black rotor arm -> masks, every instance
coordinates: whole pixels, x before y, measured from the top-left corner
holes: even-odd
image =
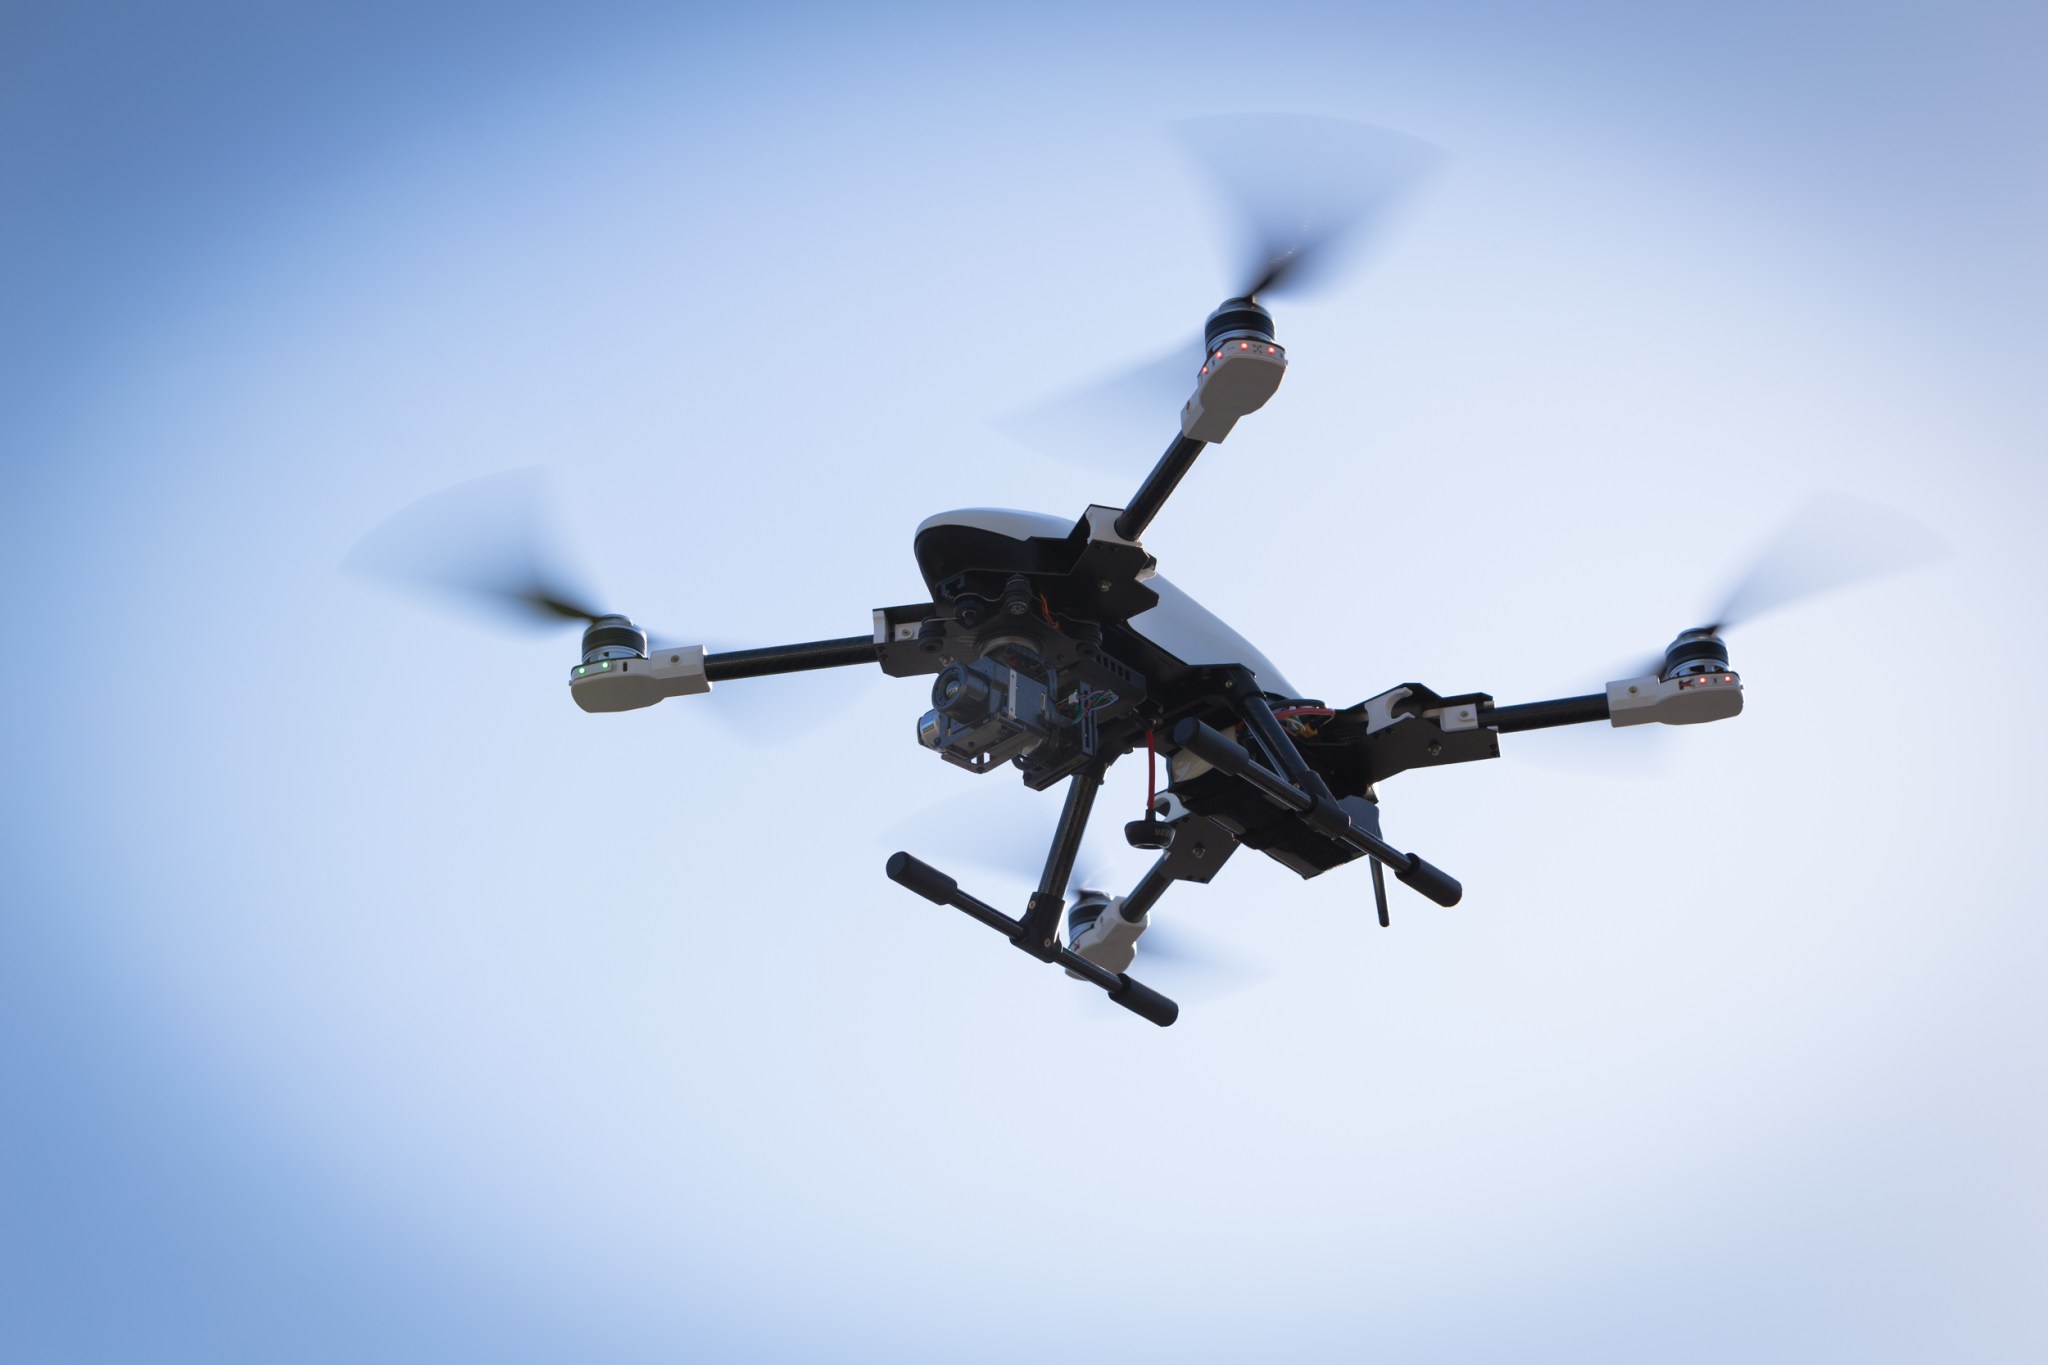
[[[1141,539],[1143,533],[1205,447],[1205,442],[1183,435],[1178,435],[1160,458],[1114,524],[1116,534],[1126,540],[1135,542]]]
[[[872,636],[854,636],[829,640],[707,654],[704,663],[705,678],[712,683],[818,669],[880,663],[881,647]]]
[[[1500,707],[1490,705],[1482,706],[1478,715],[1479,723],[1500,733],[1506,733],[1609,720],[1611,716],[1609,697],[1604,693]]]

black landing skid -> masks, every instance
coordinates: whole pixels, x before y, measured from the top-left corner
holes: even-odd
[[[1342,849],[1347,857],[1369,859],[1380,924],[1389,923],[1382,864],[1393,867],[1397,878],[1440,906],[1455,906],[1463,892],[1458,882],[1418,856],[1398,850],[1378,837],[1377,820],[1360,820],[1333,797],[1322,777],[1304,760],[1245,671],[1235,669],[1232,708],[1273,766],[1259,760],[1236,742],[1195,717],[1183,718],[1171,731],[1172,746],[1193,753],[1306,828]],[[1110,972],[1059,942],[1066,891],[1084,831],[1110,758],[1096,756],[1072,775],[1039,885],[1021,918],[1013,918],[961,890],[956,880],[903,851],[892,855],[885,868],[890,879],[935,903],[956,908],[1003,935],[1017,948],[1105,991],[1112,1001],[1164,1028],[1177,1020],[1179,1005],[1124,973]],[[1165,852],[1126,898],[1120,915],[1133,924],[1144,917],[1174,880],[1208,882],[1241,841],[1223,825],[1195,812],[1160,827]]]
[[[1059,943],[1060,920],[1065,908],[1064,897],[1085,827],[1107,764],[1098,758],[1073,775],[1038,890],[1030,898],[1022,918],[1012,918],[960,889],[957,881],[905,852],[897,852],[886,862],[887,877],[937,904],[952,906],[1005,936],[1015,946],[1043,962],[1063,967],[1072,975],[1104,990],[1112,1001],[1159,1026],[1169,1026],[1178,1018],[1178,1004],[1125,974],[1108,971]]]

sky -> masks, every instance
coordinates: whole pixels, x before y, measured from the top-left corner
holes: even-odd
[[[2006,4],[1619,5],[860,7],[71,5],[0,13],[0,554],[20,628],[6,647],[0,980],[0,1353],[11,1361],[1036,1360],[1081,1349],[1143,1360],[2036,1361],[2048,1347],[2039,861],[2039,733],[2008,695],[2040,670],[2047,207],[2038,10]],[[731,647],[859,634],[874,607],[923,600],[909,536],[934,511],[1006,505],[1067,515],[1128,499],[1170,430],[1055,457],[1014,439],[1005,418],[1185,336],[1230,288],[1230,228],[1172,129],[1188,117],[1255,110],[1332,115],[1389,126],[1442,148],[1439,165],[1340,288],[1275,313],[1292,365],[1276,400],[1203,458],[1145,537],[1161,568],[1316,694],[1345,705],[1408,681],[1515,702],[1588,692],[1693,623],[1802,504],[1832,490],[1908,511],[1950,549],[1936,564],[1786,609],[1730,634],[1748,709],[1714,727],[1506,736],[1501,761],[1401,776],[1381,788],[1385,830],[1464,882],[1452,911],[1397,890],[1388,931],[1355,869],[1305,882],[1249,854],[1154,912],[1202,960],[1133,967],[1183,1006],[1159,1031],[882,877],[900,846],[1014,909],[1029,880],[988,862],[1051,831],[1054,799],[944,765],[913,739],[926,688],[869,674],[764,680],[626,715],[585,716],[563,695],[576,637],[511,633],[340,570],[352,545],[400,507],[469,478],[544,466],[559,541],[610,603],[674,637]],[[1098,806],[1107,824],[1138,814],[1144,774],[1121,763]],[[1090,850],[1128,880],[1142,855]]]

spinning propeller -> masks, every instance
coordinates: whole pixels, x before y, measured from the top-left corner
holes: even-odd
[[[583,624],[581,659],[593,671],[610,660],[629,659],[678,647],[667,642],[650,642],[646,631],[623,614],[601,611],[554,534],[545,470],[524,468],[474,479],[440,491],[402,508],[370,531],[344,558],[343,567],[429,596],[467,616],[495,626],[531,632]],[[757,742],[788,739],[827,723],[859,695],[811,674],[772,682],[756,678],[730,695],[723,693],[699,709]]]
[[[1799,602],[1931,562],[1946,554],[1946,547],[1925,525],[1905,513],[1872,500],[1841,493],[1819,494],[1797,511],[1763,547],[1710,615],[1708,623],[1683,632],[1663,654],[1642,663],[1631,676],[1655,673],[1668,677],[1677,669],[1714,660],[1726,665],[1726,649],[1719,643],[1728,629]]]
[[[1725,632],[1777,610],[1939,560],[1948,550],[1928,527],[1904,512],[1865,498],[1834,492],[1817,495],[1799,509],[1762,545],[1701,625],[1681,632],[1663,652],[1621,663],[1608,677],[1665,680],[1712,673],[1731,668]],[[1619,743],[1604,729],[1572,727],[1519,735],[1511,752],[1520,760],[1585,772],[1644,776],[1662,769],[1673,741],[1664,725],[1631,726],[1638,738]]]
[[[1396,204],[1441,155],[1438,148],[1406,135],[1361,123],[1313,116],[1235,115],[1186,120],[1179,129],[1193,157],[1202,164],[1235,220],[1240,236],[1237,297],[1252,299],[1285,295],[1304,298],[1331,287],[1339,278],[1349,252],[1363,246],[1389,223]]]
[[[1372,125],[1314,116],[1236,115],[1188,120],[1177,128],[1192,158],[1202,166],[1238,231],[1233,295],[1219,311],[1276,297],[1307,298],[1330,289],[1376,235],[1387,227],[1399,202],[1441,156],[1437,147]],[[999,425],[1026,443],[1066,458],[1081,458],[1128,431],[1140,448],[1153,439],[1162,413],[1172,413],[1187,399],[1205,353],[1205,339],[1198,335],[1109,378],[1015,415]]]
[[[398,511],[365,535],[342,561],[345,568],[454,600],[473,614],[505,627],[546,630],[578,621],[591,626],[607,615],[591,605],[591,596],[553,548],[543,488],[544,470],[530,467],[478,478],[437,492]]]

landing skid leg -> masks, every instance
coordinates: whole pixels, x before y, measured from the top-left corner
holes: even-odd
[[[1044,961],[1052,961],[1066,891],[1096,795],[1107,765],[1099,760],[1079,770],[1070,780],[1066,797],[1038,888],[1030,899],[1020,925],[1016,945]]]
[[[1029,938],[1026,924],[1001,912],[961,890],[956,881],[903,851],[889,858],[885,871],[890,879],[937,904],[952,906],[1008,938],[1012,943],[1044,961],[1064,968],[1072,975],[1104,990],[1111,1001],[1162,1027],[1170,1026],[1178,1017],[1178,1004],[1123,973],[1111,973],[1064,947],[1054,937],[1049,948]]]

